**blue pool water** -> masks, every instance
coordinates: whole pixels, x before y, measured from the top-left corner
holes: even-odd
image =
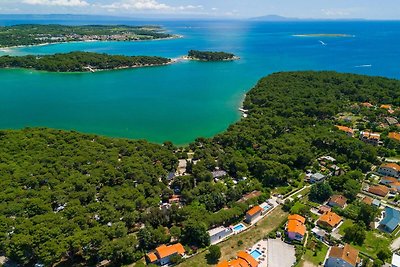
[[[265,211],[269,210],[271,207],[272,206],[267,205],[262,209]]]
[[[262,254],[259,250],[255,249],[256,250],[253,250],[250,254],[254,259],[258,259]]]
[[[243,224],[239,224],[235,226],[234,226],[233,230],[234,228],[234,231],[239,231],[244,229],[244,225]]]

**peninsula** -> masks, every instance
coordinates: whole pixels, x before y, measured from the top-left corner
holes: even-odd
[[[52,72],[93,72],[103,70],[110,70],[131,68],[155,66],[159,66],[172,63],[172,60],[167,58],[152,56],[129,56],[113,55],[84,52],[69,52],[71,53],[38,56],[34,55],[20,56],[4,56],[0,57],[0,68],[22,68],[40,70]]]
[[[0,47],[10,47],[36,45],[56,43],[60,43],[78,41],[128,41],[151,40],[175,38],[179,36],[165,33],[161,27],[157,26],[137,26],[115,25],[96,25],[74,26],[59,25],[55,24],[49,25],[43,25],[25,24],[23,25],[19,25],[0,27]]]
[[[195,50],[191,50],[187,53],[189,54],[183,58],[191,60],[208,61],[227,61],[236,60],[240,58],[231,53],[221,52],[201,51]]]

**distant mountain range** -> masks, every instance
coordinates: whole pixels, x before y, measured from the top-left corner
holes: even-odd
[[[272,21],[270,22],[277,21],[275,22],[284,21],[320,21],[324,20],[325,21],[327,20],[332,21],[330,20],[337,21],[359,21],[364,20],[366,19],[358,18],[330,18],[332,19],[326,18],[299,18],[287,17],[276,15],[265,15],[267,16],[263,16],[251,18],[248,20],[255,21]]]
[[[265,15],[267,16],[262,16],[258,17],[250,18],[250,20],[255,21],[292,21],[301,20],[298,18],[292,18],[276,15]]]

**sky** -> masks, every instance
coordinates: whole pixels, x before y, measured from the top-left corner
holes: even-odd
[[[363,18],[366,19],[400,19],[400,0],[0,0],[0,14],[96,14],[115,16],[153,16],[161,14],[165,16],[176,17],[182,16],[191,17],[248,18],[273,14],[287,17],[308,18],[337,19]]]

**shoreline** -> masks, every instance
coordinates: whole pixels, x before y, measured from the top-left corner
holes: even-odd
[[[187,55],[179,57],[179,59],[183,60],[192,61],[209,62],[216,62],[233,61],[240,60],[241,58],[237,56],[232,57],[234,58],[219,60],[204,60],[192,57],[186,56]]]
[[[64,72],[58,71],[54,71],[40,70],[33,68],[27,68],[19,67],[21,68],[13,67],[8,67],[0,68],[0,70],[4,69],[15,70],[23,70],[41,72],[51,73],[66,74],[81,74],[92,73],[101,72],[114,71],[132,69],[146,68],[153,67],[158,67],[167,66],[173,64],[180,62],[179,61],[175,59],[170,59],[171,61],[167,63],[159,64],[140,65],[134,66],[123,66],[115,68],[107,69],[99,69],[93,68],[89,66],[83,68],[87,70],[85,71],[68,71]]]
[[[294,34],[291,36],[296,37],[355,37],[355,35],[345,34],[333,34],[322,33],[318,34]]]
[[[23,48],[36,47],[53,45],[62,44],[81,43],[102,42],[137,42],[154,41],[171,40],[184,38],[184,36],[182,35],[173,35],[173,36],[165,38],[144,39],[140,40],[79,40],[60,42],[51,42],[36,44],[27,45],[9,46],[0,46],[0,51],[5,52],[9,52],[14,49]]]

